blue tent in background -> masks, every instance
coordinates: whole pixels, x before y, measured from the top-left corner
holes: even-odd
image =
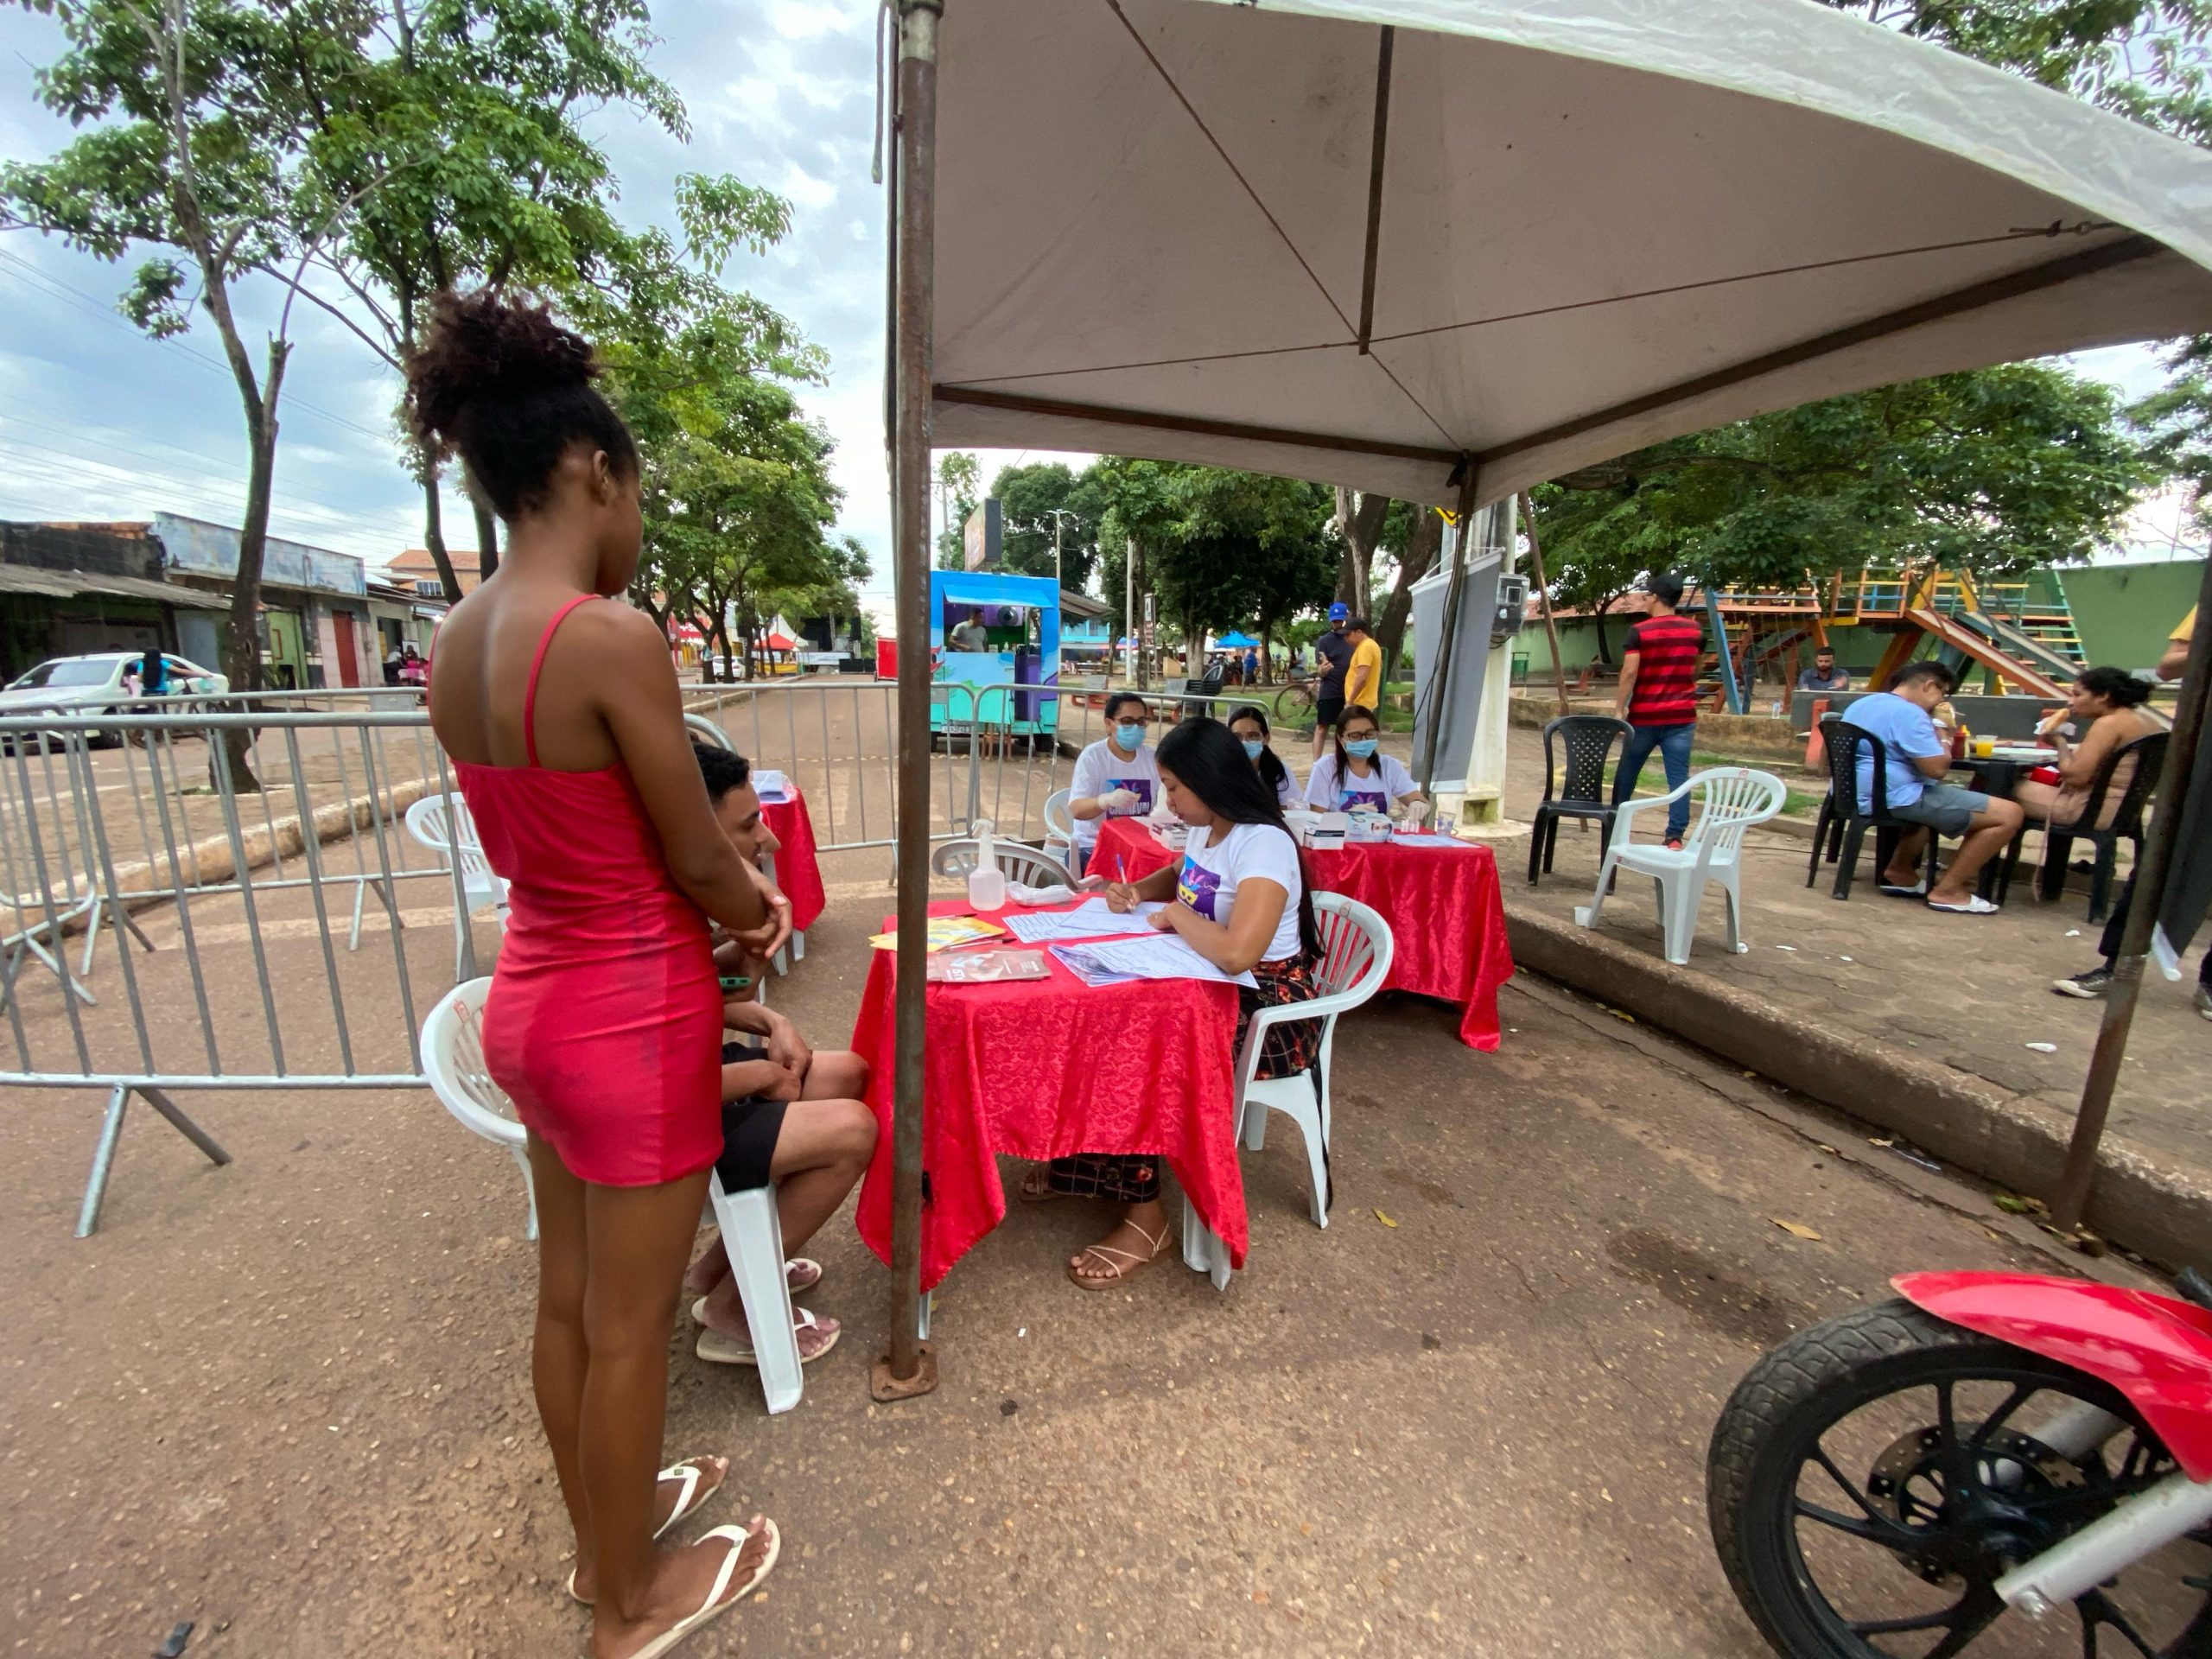
[[[1259,644],[1258,640],[1240,632],[1233,632],[1219,637],[1216,642],[1217,647],[1223,649],[1240,649],[1255,647]]]

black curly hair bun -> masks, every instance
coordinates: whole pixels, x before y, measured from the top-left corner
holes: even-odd
[[[407,402],[409,422],[417,439],[440,456],[460,454],[472,484],[508,522],[544,503],[551,474],[570,447],[582,442],[606,452],[620,474],[635,476],[635,445],[622,422],[593,384],[603,371],[588,342],[556,321],[546,307],[480,290],[467,295],[443,292],[434,298],[427,340],[407,359]]]

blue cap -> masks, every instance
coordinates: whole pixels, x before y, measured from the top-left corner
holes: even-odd
[[[1328,620],[1332,622],[1340,622],[1348,619],[1350,613],[1348,606],[1341,601],[1330,605],[1328,612]]]

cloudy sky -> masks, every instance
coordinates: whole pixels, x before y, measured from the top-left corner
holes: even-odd
[[[873,0],[667,0],[654,10],[663,41],[654,62],[687,99],[695,134],[688,147],[620,111],[594,124],[623,182],[622,213],[633,224],[671,223],[673,178],[683,170],[728,171],[781,192],[793,205],[794,232],[766,258],[740,257],[728,274],[791,315],[832,358],[830,381],[804,401],[837,439],[836,475],[845,492],[843,526],[869,545],[879,573],[869,594],[873,608],[887,608],[888,519],[881,429],[884,196],[868,178],[874,109]],[[175,343],[150,342],[113,310],[126,272],[20,230],[0,234],[0,431],[9,464],[0,469],[0,518],[135,518],[161,509],[235,524],[243,493],[244,449],[238,401],[213,336],[203,328]],[[382,562],[421,540],[421,499],[397,461],[392,424],[397,378],[337,324],[310,310],[294,321],[298,346],[284,391],[273,518],[275,533]],[[66,141],[69,130],[35,102],[32,72],[56,54],[60,36],[48,20],[12,6],[0,10],[0,156],[38,158]],[[2146,353],[2129,348],[2092,354],[2078,365],[2140,394],[2159,378]],[[456,497],[448,506],[448,536],[465,545],[469,521]],[[2145,536],[2157,537],[2174,518],[2171,505],[2146,514]],[[986,452],[985,480],[1020,454]]]
[[[836,438],[836,474],[845,493],[842,527],[869,544],[879,574],[870,600],[887,608],[888,515],[881,430],[884,198],[870,180],[875,0],[668,0],[654,8],[662,43],[653,60],[687,100],[695,132],[688,147],[620,111],[594,120],[623,185],[622,215],[633,224],[673,224],[672,181],[683,171],[728,171],[782,193],[793,207],[793,234],[765,259],[741,255],[726,276],[776,305],[831,354],[830,382],[803,399]],[[203,327],[175,343],[150,342],[113,310],[128,268],[108,265],[25,231],[0,232],[0,518],[136,518],[162,509],[236,524],[242,503],[245,449],[238,401],[213,334]],[[285,385],[272,525],[275,533],[382,562],[421,540],[421,497],[397,461],[392,423],[397,378],[336,323],[303,308],[293,319],[299,346]],[[32,72],[57,55],[60,32],[44,17],[0,7],[0,157],[36,159],[66,142],[70,129],[36,104]],[[456,495],[447,507],[448,537],[465,546],[471,522]],[[986,480],[1015,454],[985,454]]]

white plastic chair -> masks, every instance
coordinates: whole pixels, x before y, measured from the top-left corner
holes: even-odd
[[[773,1186],[726,1192],[718,1173],[709,1173],[709,1211],[720,1227],[753,1337],[767,1410],[776,1414],[796,1408],[803,1393],[803,1371],[792,1318],[779,1217]],[[487,1072],[478,1033],[483,1006],[492,982],[487,976],[457,985],[432,1008],[423,1027],[421,1046],[424,1073],[439,1100],[464,1127],[509,1150],[523,1173],[529,1205],[527,1236],[535,1240],[538,1231],[534,1186],[526,1151],[526,1132],[514,1114],[512,1103]]]
[[[1741,850],[1745,832],[1752,825],[1777,817],[1786,798],[1786,786],[1777,776],[1753,769],[1725,766],[1696,772],[1681,786],[1661,797],[1624,802],[1617,810],[1613,830],[1599,874],[1592,905],[1575,908],[1575,920],[1585,927],[1594,927],[1617,869],[1651,875],[1657,893],[1665,959],[1677,965],[1688,964],[1702,898],[1708,880],[1720,886],[1726,897],[1729,947],[1736,954],[1749,950],[1741,936]],[[1658,844],[1631,845],[1634,816],[1703,790],[1703,802],[1681,849],[1675,851]]]
[[[1328,1070],[1338,1017],[1370,1001],[1387,980],[1395,953],[1395,938],[1386,920],[1374,909],[1337,893],[1315,893],[1313,902],[1324,952],[1315,975],[1323,994],[1309,1001],[1263,1008],[1251,1016],[1237,1065],[1237,1124],[1241,1140],[1249,1150],[1262,1150],[1269,1110],[1281,1112],[1296,1122],[1304,1137],[1309,1163],[1312,1215],[1317,1227],[1326,1228],[1331,1192],[1327,1159],[1331,1120]],[[1315,1068],[1282,1078],[1257,1078],[1267,1033],[1274,1026],[1318,1019],[1321,1023]],[[1226,1244],[1205,1224],[1186,1195],[1184,1206],[1183,1236],[1185,1266],[1210,1275],[1217,1288],[1224,1288],[1231,1274]]]
[[[1020,843],[994,840],[994,861],[1007,880],[1034,887],[1075,885],[1077,879],[1060,861]],[[980,842],[973,838],[960,838],[941,843],[931,854],[931,869],[937,876],[963,879],[975,869],[980,853]]]
[[[1063,789],[1051,792],[1043,804],[1043,817],[1046,832],[1043,845],[1044,853],[1073,869],[1075,863],[1075,836],[1074,821],[1069,808],[1072,791]]]
[[[504,927],[508,883],[493,872],[486,858],[469,810],[461,797],[442,794],[427,794],[407,809],[404,823],[413,839],[438,855],[442,868],[450,870],[458,858],[463,904],[454,912],[457,980],[471,964],[470,917],[488,906],[496,908]]]

